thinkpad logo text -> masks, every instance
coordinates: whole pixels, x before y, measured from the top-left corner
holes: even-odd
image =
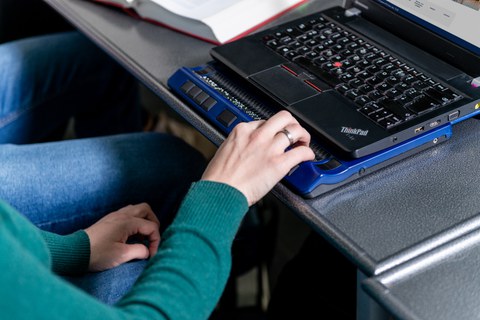
[[[369,131],[367,130],[363,130],[355,128],[345,127],[341,127],[341,132],[343,133],[356,135],[363,136],[367,136]]]

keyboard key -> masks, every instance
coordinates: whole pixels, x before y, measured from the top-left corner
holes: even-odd
[[[311,26],[308,25],[304,23],[302,23],[297,26],[297,27],[300,31],[304,32],[308,30],[310,30]]]
[[[292,60],[301,55],[295,51],[290,51],[288,52],[284,55],[287,59]]]
[[[421,96],[423,94],[417,90],[413,88],[407,90],[403,93],[407,96],[412,99],[414,99]]]
[[[356,98],[354,102],[359,105],[361,106],[365,106],[367,103],[371,102],[371,99],[364,95],[361,96],[360,95],[357,99]]]
[[[354,89],[347,91],[345,94],[346,97],[352,100],[355,100],[358,96],[359,98],[359,93],[357,89]]]
[[[362,80],[365,80],[371,77],[373,75],[368,72],[364,71],[362,72],[358,72],[360,73],[356,74],[356,77]]]
[[[291,44],[290,43],[294,42],[294,39],[292,37],[288,36],[282,38],[278,41],[282,44],[285,45]]]
[[[354,79],[348,82],[349,86],[356,89],[360,87],[360,86],[364,84],[364,82],[359,79]]]
[[[410,110],[417,114],[421,114],[430,109],[435,108],[439,106],[438,102],[437,102],[431,98],[425,95],[422,95],[417,99],[407,106]]]
[[[394,117],[387,117],[389,118],[384,118],[378,121],[378,124],[385,128],[389,129],[390,128],[395,125],[399,123],[401,121],[395,121],[398,119]]]
[[[382,79],[381,79],[377,77],[372,77],[366,81],[370,85],[375,87],[375,86],[380,84],[381,82],[382,84]]]
[[[385,92],[385,95],[390,98],[394,99],[402,94],[396,89],[394,88],[391,89]]]
[[[299,43],[301,42],[295,41],[291,43],[290,42],[289,47],[292,48],[294,50],[296,50],[304,46],[302,45],[304,44]]]
[[[278,39],[280,39],[288,35],[284,32],[278,31],[279,32],[275,32],[273,36]]]
[[[425,82],[419,81],[417,81],[412,84],[413,88],[418,89],[416,90],[422,91],[424,89],[429,87],[429,85]]]
[[[357,111],[359,111],[365,115],[367,116],[372,113],[376,111],[376,110],[368,106],[365,106],[361,108]]]
[[[339,85],[336,88],[336,90],[343,94],[344,94],[351,89],[347,84],[343,83]]]
[[[376,101],[384,97],[383,96],[379,91],[378,91],[376,90],[371,92],[367,95],[374,101]]]
[[[401,105],[395,101],[391,100],[385,100],[380,103],[380,105],[391,112],[402,120],[408,119],[409,118],[413,115],[411,111],[405,108]]]
[[[378,91],[385,92],[393,88],[392,87],[392,86],[387,83],[382,83],[380,84],[375,87]]]
[[[442,94],[447,98],[453,101],[458,99],[461,98],[461,95],[458,94],[447,88],[446,90],[442,91]]]
[[[450,102],[450,99],[442,94],[442,93],[432,88],[430,88],[422,92],[434,100],[443,105],[444,104],[446,104]]]
[[[277,48],[277,52],[281,54],[282,55],[284,55],[293,50],[288,47],[284,46],[283,47]]]
[[[404,91],[409,89],[411,87],[405,83],[404,84],[403,82],[398,84],[394,87],[398,90],[402,92],[404,92]]]
[[[393,86],[397,85],[400,81],[400,79],[397,79],[399,78],[392,76],[388,76],[390,77],[386,78],[386,82],[391,85]]]
[[[290,35],[291,37],[295,38],[303,34],[299,29],[292,27],[290,27],[285,30],[286,34]]]
[[[412,99],[404,95],[400,95],[402,96],[398,97],[395,101],[404,107],[411,102],[412,102]]]
[[[365,85],[360,86],[358,89],[363,93],[367,94],[373,91],[374,89],[373,87],[367,84],[363,84]]]
[[[385,65],[381,68],[385,71],[390,72],[390,73],[396,69],[396,68],[393,64],[389,63]]]
[[[403,79],[406,75],[406,74],[403,70],[399,69],[397,69],[393,71],[392,70],[391,75],[396,77],[400,79]]]

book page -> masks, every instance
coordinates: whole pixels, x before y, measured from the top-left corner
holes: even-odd
[[[172,12],[178,15],[197,20],[201,20],[214,14],[237,3],[244,1],[242,0],[149,0],[161,6],[167,10]]]
[[[270,19],[303,2],[303,0],[242,0],[202,20],[206,24],[210,26],[216,37],[222,43],[238,36],[246,31],[250,31],[254,28],[256,28]]]

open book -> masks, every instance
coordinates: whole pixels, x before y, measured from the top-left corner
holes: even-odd
[[[216,44],[220,44],[235,40],[251,32],[306,0],[93,0],[122,8],[138,16],[143,19],[196,37]]]

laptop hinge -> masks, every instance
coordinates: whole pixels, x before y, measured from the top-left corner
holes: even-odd
[[[344,11],[346,12],[344,13],[346,17],[360,16],[359,15],[363,12],[360,9],[353,7]]]
[[[351,4],[352,5],[348,7],[355,7],[360,8],[364,10],[368,10],[369,9],[368,5],[358,0],[353,0]],[[345,0],[347,1],[349,0]]]

